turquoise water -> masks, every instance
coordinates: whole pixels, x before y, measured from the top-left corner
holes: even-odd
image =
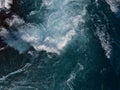
[[[16,8],[14,10],[16,16],[15,18],[15,22],[12,26],[8,28],[8,30],[1,31],[0,35],[1,35],[3,39],[10,47],[0,53],[1,60],[0,69],[1,67],[0,74],[0,89],[3,90],[119,90],[119,37],[119,20],[111,10],[109,5],[103,0],[93,1],[95,0],[34,0],[36,1],[30,0],[21,0],[16,4]]]

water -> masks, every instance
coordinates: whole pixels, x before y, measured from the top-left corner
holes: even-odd
[[[1,61],[0,68],[1,66],[0,75],[0,90],[120,90],[119,83],[119,76],[120,72],[119,63],[119,22],[118,11],[112,8],[117,8],[108,1],[100,0],[48,0],[19,0],[15,6],[14,11],[14,15],[12,15],[13,19],[7,18],[5,22],[10,26],[7,28],[2,28],[0,35],[2,39],[9,47],[0,52]]]

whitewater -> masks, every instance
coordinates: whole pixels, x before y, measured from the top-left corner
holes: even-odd
[[[49,0],[44,0],[41,6],[40,6],[36,8],[41,8],[39,9],[34,11],[28,12],[30,13],[26,16],[29,18],[31,18],[35,16],[36,15],[38,15],[38,18],[44,18],[44,21],[41,23],[27,23],[17,15],[12,15],[12,19],[13,18],[11,21],[8,17],[6,20],[10,27],[16,27],[14,28],[18,31],[11,30],[7,30],[3,28],[4,30],[1,31],[0,34],[3,38],[6,43],[10,46],[20,51],[20,53],[21,53],[27,50],[30,46],[34,47],[35,50],[39,51],[44,50],[48,52],[51,52],[60,53],[60,52],[65,46],[68,42],[70,40],[71,40],[74,35],[75,35],[77,26],[78,26],[78,23],[84,23],[84,21],[82,17],[85,15],[85,9],[84,11],[85,6],[79,5],[77,4],[80,2],[86,3],[86,1],[82,1],[82,2],[78,0],[74,1],[62,1],[62,0],[58,2],[59,1],[52,1],[54,0],[48,1]],[[49,10],[49,11],[44,13],[44,16],[40,16],[42,8],[44,8],[45,6],[47,10],[45,11]],[[70,9],[74,9],[75,6],[80,7],[80,10],[71,12]],[[53,12],[48,12],[51,11]],[[56,5],[58,6],[55,6]]]
[[[8,47],[1,47],[0,58],[0,68],[3,70],[0,70],[0,90],[119,90],[119,78],[120,72],[119,63],[119,39],[117,39],[119,35],[118,19],[119,7],[118,0],[56,0],[19,0],[14,4],[12,0],[0,0],[0,15],[3,13],[8,16],[1,20],[0,33],[0,38]]]

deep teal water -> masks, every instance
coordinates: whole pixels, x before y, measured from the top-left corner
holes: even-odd
[[[109,5],[103,0],[99,0],[96,2],[93,0],[58,0],[43,0],[45,1],[39,0],[20,0],[16,5],[14,12],[29,26],[23,24],[17,25],[19,26],[14,25],[8,29],[10,29],[8,36],[9,37],[4,39],[6,43],[11,46],[5,50],[0,53],[0,61],[1,59],[0,68],[1,68],[0,73],[0,89],[3,90],[120,90],[119,83],[119,76],[120,72],[119,63],[119,20],[111,10]],[[69,32],[69,28],[75,30],[76,34],[72,36],[63,49],[59,50],[57,46],[61,46],[64,42],[60,43],[58,42],[64,41],[60,38],[67,39],[63,37]],[[59,51],[60,54],[53,52],[47,52],[47,50],[36,50],[35,46],[36,47],[43,44],[49,47]],[[43,41],[46,36],[52,37],[53,40],[57,41],[56,43],[48,41],[44,43]],[[29,41],[29,38],[34,36],[39,37],[35,43],[34,39]],[[22,53],[18,52],[23,49]],[[25,36],[27,38],[20,38]],[[30,24],[33,27],[29,27]],[[45,27],[46,31],[43,31]],[[16,41],[18,43],[12,43]],[[48,4],[51,2],[53,4]],[[46,25],[49,24],[49,27]]]

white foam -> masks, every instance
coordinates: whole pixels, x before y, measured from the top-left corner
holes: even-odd
[[[22,38],[19,38],[19,34],[17,32],[11,33],[7,30],[4,28],[3,27],[1,33],[0,31],[0,36],[2,36],[2,38],[4,41],[5,42],[10,46],[17,50],[21,53],[27,50],[28,48],[29,50],[30,45],[29,45],[24,41],[20,39]]]
[[[118,11],[118,7],[120,4],[120,0],[106,0],[106,1],[110,6],[111,10],[116,13]]]
[[[7,8],[5,9],[10,9],[11,8],[10,4],[13,4],[13,0],[0,0],[0,8],[4,9]]]
[[[55,0],[50,0],[52,1],[45,0],[43,5],[46,5],[46,7],[47,7],[54,10],[55,7],[56,9],[56,11],[54,12],[47,12],[46,14],[50,15],[46,17],[42,17],[46,20],[42,23],[37,24],[29,23],[25,23],[24,20],[20,19],[18,16],[14,15],[12,20],[8,19],[6,21],[9,25],[10,26],[15,26],[17,30],[18,31],[12,31],[8,32],[7,30],[3,30],[0,34],[11,47],[13,47],[21,52],[26,50],[31,46],[36,50],[38,51],[45,50],[48,52],[51,52],[60,53],[60,52],[68,43],[76,33],[76,28],[77,28],[79,23],[83,23],[85,22],[83,18],[84,15],[86,14],[84,6],[77,11],[73,10],[70,14],[69,11],[72,9],[74,9],[74,7],[72,7],[72,5],[81,7],[78,3],[71,2],[67,0],[64,3],[64,0],[59,0],[61,1]],[[36,12],[33,11],[29,14],[29,17],[31,17],[31,15],[36,15],[34,14],[37,12],[37,14],[42,12],[40,12],[36,11]],[[58,5],[57,7],[55,4],[55,3]],[[69,6],[64,6],[64,5],[68,5]],[[74,0],[71,0],[71,1],[75,1]],[[48,4],[50,5],[47,6],[47,4]],[[79,0],[75,0],[76,1],[78,1]],[[60,6],[62,5],[63,7]],[[68,2],[69,4],[67,4]],[[69,5],[70,3],[71,5]],[[75,4],[72,4],[73,3]],[[74,14],[71,14],[72,13]]]
[[[70,74],[70,75],[66,82],[68,87],[70,90],[74,90],[73,87],[74,81],[76,77],[76,76],[80,71],[84,70],[84,66],[82,64],[78,63],[77,64],[76,66]]]
[[[99,29],[99,26],[97,29],[97,32],[96,32],[101,42],[101,44],[103,48],[105,51],[107,58],[110,58],[111,57],[111,53],[112,49],[111,42],[110,43],[111,39],[109,35],[109,34],[104,31]],[[103,29],[107,29],[104,27],[103,25]]]
[[[7,75],[2,77],[1,79],[0,77],[0,83],[6,82],[4,81],[9,78],[10,78],[10,77],[19,73],[21,73],[25,71],[25,70],[31,66],[32,65],[28,63],[23,67],[21,68],[16,71],[12,72]]]
[[[14,25],[15,26],[17,27],[18,26],[25,23],[23,19],[22,20],[19,16],[15,15],[12,15],[11,18],[7,18],[5,21],[10,27]]]

